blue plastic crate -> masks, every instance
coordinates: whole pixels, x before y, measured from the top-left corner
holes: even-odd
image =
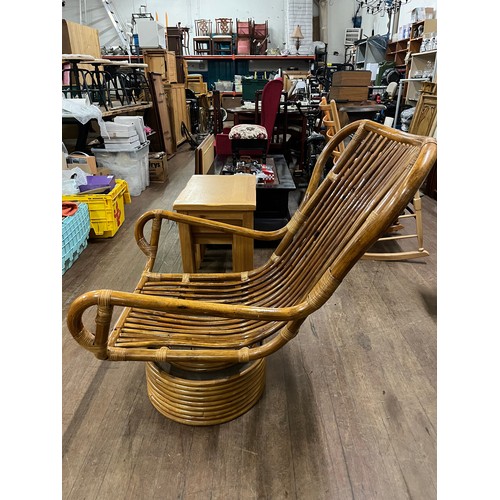
[[[62,274],[64,274],[73,264],[84,249],[86,248],[90,230],[90,217],[88,205],[85,203],[79,203],[77,211],[74,215],[66,217],[62,219]]]

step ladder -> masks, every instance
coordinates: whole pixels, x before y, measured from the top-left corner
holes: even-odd
[[[125,49],[128,55],[131,56],[130,44],[127,38],[125,30],[123,28],[123,24],[118,15],[112,1],[108,0],[102,0],[102,3],[107,12],[110,19],[114,28],[117,33],[122,45]]]

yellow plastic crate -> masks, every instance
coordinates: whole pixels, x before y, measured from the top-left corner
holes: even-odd
[[[61,197],[63,201],[80,202],[87,203],[89,210],[91,228],[89,238],[106,238],[114,236],[125,220],[125,204],[131,203],[131,197],[128,190],[127,182],[116,178],[116,185],[110,193],[106,194],[87,194],[67,195]]]

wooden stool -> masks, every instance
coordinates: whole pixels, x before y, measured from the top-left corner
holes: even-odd
[[[145,71],[148,67],[148,64],[142,63],[128,63],[122,67],[121,70],[123,75],[126,95],[127,95],[129,100],[138,103],[142,98],[145,100],[149,99],[149,86],[145,75]]]
[[[93,67],[93,71],[89,71],[89,75],[91,82],[91,102],[95,102],[94,94],[97,94],[97,99],[98,105],[103,106],[107,111],[112,105],[111,98],[110,98],[108,85],[109,77],[107,79],[104,69],[104,65],[112,64],[112,61],[108,59],[95,59],[86,63]]]
[[[83,98],[85,94],[90,96],[87,81],[88,69],[83,68],[78,65],[81,63],[87,64],[95,60],[94,56],[79,54],[62,54],[62,63],[63,67],[62,71],[63,93],[69,92],[69,98]],[[63,88],[67,86],[69,88]]]
[[[105,74],[108,80],[109,90],[108,90],[110,97],[114,94],[115,100],[119,101],[120,105],[122,106],[131,104],[131,100],[126,91],[126,85],[124,73],[129,64],[128,62],[120,61],[112,61],[104,66]]]
[[[246,174],[236,175],[193,175],[175,201],[173,205],[174,210],[180,213],[253,229],[253,219],[256,206],[256,180],[253,175]],[[232,244],[232,252],[233,272],[239,272],[253,269],[253,240],[245,237],[229,235],[203,228],[179,223],[179,234],[184,272],[196,272],[201,262],[202,254],[202,244]]]

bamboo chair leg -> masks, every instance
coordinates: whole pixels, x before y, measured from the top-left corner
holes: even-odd
[[[417,240],[417,249],[412,251],[390,252],[366,252],[362,258],[366,260],[370,260],[391,261],[411,259],[429,256],[429,252],[424,249],[423,240],[423,225],[421,207],[421,201],[420,192],[418,189],[414,196],[413,201],[414,212],[400,217],[400,219],[409,218],[415,218],[416,234],[406,235],[399,235],[387,237],[382,237],[377,241],[393,241],[414,238]]]

